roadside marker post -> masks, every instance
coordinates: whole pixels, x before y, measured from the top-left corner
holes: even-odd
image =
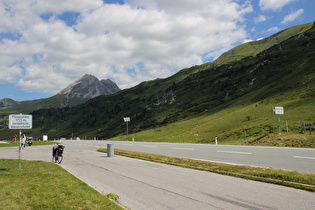
[[[114,155],[114,144],[113,143],[109,143],[108,145],[107,143],[107,156],[109,157],[113,157]]]
[[[11,114],[9,116],[9,129],[18,129],[19,131],[20,140],[18,152],[18,169],[21,169],[22,145],[21,146],[22,140],[22,129],[32,129],[32,115],[25,115],[21,114],[17,115]]]

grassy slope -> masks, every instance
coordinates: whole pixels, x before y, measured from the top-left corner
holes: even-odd
[[[314,118],[314,111],[313,107],[315,103],[315,88],[313,59],[292,59],[288,56],[295,56],[291,53],[286,56],[288,60],[294,60],[295,62],[287,63],[282,63],[277,71],[284,73],[279,80],[250,93],[215,108],[208,112],[201,113],[199,117],[184,120],[162,127],[133,134],[128,137],[133,137],[137,140],[142,141],[158,141],[181,142],[214,142],[214,135],[219,137],[220,143],[237,144],[254,144],[280,146],[288,146],[315,147],[315,136],[308,133],[302,134],[300,126],[302,122],[313,122]],[[277,135],[277,117],[272,112],[272,106],[283,106],[285,109],[285,115],[281,116],[281,123],[282,135]],[[123,139],[127,137],[121,136],[114,139]],[[288,124],[289,132],[286,132],[286,124]],[[290,68],[295,71],[285,71]],[[315,52],[310,49],[310,53]]]
[[[205,143],[214,143],[214,137],[217,136],[220,144],[250,144],[276,146],[290,146],[311,147],[315,148],[315,135],[303,134],[300,133],[300,125],[301,121],[309,121],[312,119],[308,112],[315,103],[315,97],[310,98],[302,102],[296,98],[284,100],[279,103],[279,96],[256,103],[249,102],[250,96],[245,96],[235,101],[224,109],[215,113],[203,113],[198,117],[173,123],[169,125],[132,134],[130,134],[128,138],[134,137],[136,141],[152,141],[175,142],[181,142],[192,143],[196,142]],[[281,116],[281,127],[283,131],[281,135],[277,135],[277,116],[272,113],[272,106],[285,106],[285,115]],[[123,135],[112,139],[119,140],[125,140],[127,136]],[[289,132],[286,132],[286,122],[288,122]],[[295,106],[297,100],[299,105]],[[300,141],[303,137],[305,141]],[[300,121],[297,121],[297,115]],[[250,121],[247,120],[249,115]]]
[[[292,27],[291,27],[280,32],[274,35],[264,39],[258,41],[242,44],[224,53],[214,62],[216,65],[220,65],[233,62],[248,56],[255,56],[259,53],[271,47],[276,44],[278,44],[294,35],[302,33],[306,31],[312,27],[313,23],[313,22],[305,24]]]

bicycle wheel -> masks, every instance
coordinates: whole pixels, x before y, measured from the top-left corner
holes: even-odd
[[[61,154],[60,156],[56,155],[52,157],[52,161],[53,163],[57,163],[60,164],[62,162],[63,158],[63,157]]]
[[[60,164],[62,162],[63,158],[63,156],[61,155],[59,155],[56,163]]]

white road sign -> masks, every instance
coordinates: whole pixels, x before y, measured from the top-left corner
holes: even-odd
[[[130,117],[124,117],[124,122],[130,122]]]
[[[284,114],[284,108],[282,107],[273,107],[273,110],[274,114]]]
[[[15,115],[11,114],[10,116],[9,114],[9,129],[32,129],[32,115],[21,115],[23,114]]]

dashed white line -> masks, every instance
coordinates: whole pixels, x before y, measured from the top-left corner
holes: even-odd
[[[240,154],[252,155],[251,154],[253,153],[249,152],[243,152],[233,151],[229,151],[217,150],[217,152],[224,153]]]
[[[315,157],[311,157],[299,156],[293,156],[294,158],[305,159],[315,160]]]
[[[178,150],[190,150],[190,151],[195,149],[191,148],[180,148],[174,147],[171,149]]]

